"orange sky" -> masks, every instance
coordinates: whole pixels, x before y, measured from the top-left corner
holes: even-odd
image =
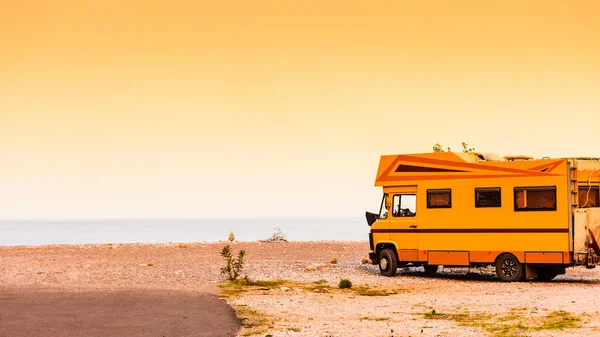
[[[0,1],[0,157],[0,218],[184,216],[355,215],[378,208],[381,191],[373,186],[380,154],[427,152],[436,141],[459,149],[462,140],[482,151],[540,156],[598,156],[600,109],[600,3],[596,1],[377,1],[302,1],[206,2],[192,1]]]

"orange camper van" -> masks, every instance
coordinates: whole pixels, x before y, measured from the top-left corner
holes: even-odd
[[[600,162],[598,158],[551,158],[536,159],[526,156],[510,156],[502,157],[478,153],[435,152],[431,153],[391,155],[381,156],[374,186],[382,186],[383,194],[379,213],[365,212],[369,227],[370,260],[378,266],[382,275],[393,277],[399,266],[423,266],[426,274],[434,274],[440,265],[451,267],[494,266],[498,278],[503,281],[519,281],[527,279],[550,280],[565,272],[565,267],[578,266],[593,268],[599,263],[600,249],[600,203],[599,182]]]

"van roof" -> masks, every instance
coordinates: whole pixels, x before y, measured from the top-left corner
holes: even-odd
[[[424,180],[464,179],[483,178],[491,178],[556,175],[561,164],[566,162],[566,158],[544,159],[535,159],[531,157],[522,155],[501,157],[497,155],[484,154],[477,152],[433,152],[429,153],[390,155],[381,156],[375,183],[375,186],[391,186],[408,183],[413,183]],[[600,169],[600,162],[597,167]]]

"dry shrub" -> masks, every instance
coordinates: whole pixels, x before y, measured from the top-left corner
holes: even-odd
[[[350,280],[346,279],[341,279],[338,285],[340,287],[338,288],[344,289],[351,288],[352,286],[352,284]]]

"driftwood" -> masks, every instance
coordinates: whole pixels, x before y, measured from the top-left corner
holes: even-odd
[[[269,238],[264,240],[260,240],[260,242],[288,242],[288,241],[285,235],[280,229],[279,227],[275,227],[275,233]]]

